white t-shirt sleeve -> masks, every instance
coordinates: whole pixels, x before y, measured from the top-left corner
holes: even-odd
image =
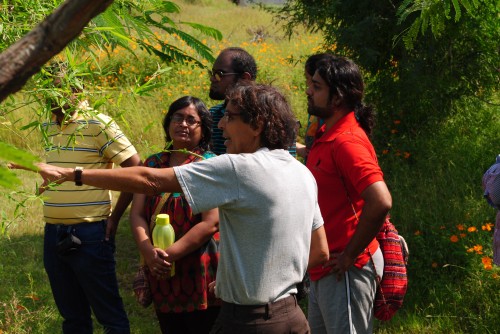
[[[316,202],[315,210],[314,215],[312,227],[312,231],[314,231],[324,225],[324,223],[320,210],[318,203]]]
[[[198,213],[222,206],[225,204],[235,201],[238,197],[239,191],[239,185],[234,166],[228,154],[206,160],[185,165],[174,167],[174,172],[186,198],[194,214]]]

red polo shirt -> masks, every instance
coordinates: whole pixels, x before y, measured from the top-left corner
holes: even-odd
[[[383,174],[378,164],[375,151],[366,134],[355,118],[353,111],[338,121],[329,131],[325,133],[325,124],[319,131],[307,159],[307,166],[314,176],[318,186],[318,200],[324,222],[330,252],[339,252],[343,251],[356,230],[357,222],[354,212],[346,193],[346,188],[358,216],[360,216],[364,202],[360,195],[367,187],[376,182],[383,181]],[[320,266],[309,270],[311,280],[318,280],[327,274],[330,268],[324,269]],[[365,251],[356,259],[355,266],[362,268],[369,260],[369,254]],[[378,243],[375,238],[367,248],[373,253],[378,249]],[[344,187],[340,174],[344,177],[345,185]]]

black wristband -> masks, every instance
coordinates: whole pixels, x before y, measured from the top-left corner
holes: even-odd
[[[75,167],[74,172],[75,185],[77,186],[81,186],[83,185],[82,181],[82,177],[83,167]]]

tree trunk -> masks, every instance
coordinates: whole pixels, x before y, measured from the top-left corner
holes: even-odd
[[[67,0],[51,14],[41,23],[21,39],[0,54],[0,102],[10,95],[20,90],[31,76],[39,71],[42,66],[61,51],[67,44],[79,35],[90,20],[105,10],[114,0]]]

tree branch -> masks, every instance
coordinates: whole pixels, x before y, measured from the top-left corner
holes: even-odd
[[[2,102],[5,98],[21,89],[30,77],[39,71],[42,66],[61,51],[66,45],[79,35],[90,20],[105,10],[114,0],[67,0],[60,6],[41,23],[21,39],[0,54],[0,102]]]

